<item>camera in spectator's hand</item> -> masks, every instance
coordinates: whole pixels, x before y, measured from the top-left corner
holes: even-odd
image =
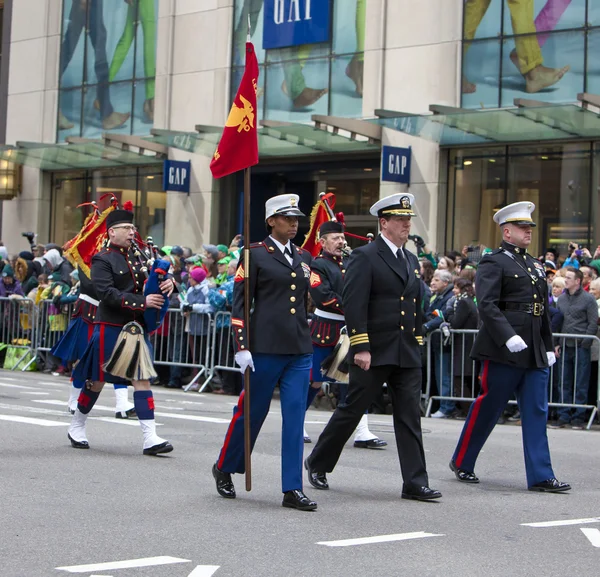
[[[182,309],[181,309],[183,313],[189,313],[193,311],[193,305],[189,303],[185,303],[182,305]]]
[[[35,241],[36,234],[33,232],[22,232],[22,236],[27,238],[30,245],[31,246],[33,247],[35,243],[34,241]]]

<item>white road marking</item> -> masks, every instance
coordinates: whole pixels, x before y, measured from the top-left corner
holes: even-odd
[[[27,386],[12,384],[0,382],[0,387],[13,388],[27,390],[36,390],[36,388]]]
[[[221,566],[203,565],[197,565],[194,569],[187,577],[211,577]]]
[[[137,419],[119,419],[112,417],[89,417],[90,420],[105,422],[113,424],[125,425],[128,426],[139,427],[139,423]],[[162,426],[157,423],[156,426]]]
[[[50,395],[50,393],[48,392],[29,391],[28,391],[26,391],[22,394],[29,395]]]
[[[224,424],[228,424],[231,420],[212,417],[205,417],[201,416],[177,414],[155,411],[155,417],[164,417],[177,419]],[[65,401],[53,400],[40,400],[34,399],[34,402],[47,404],[60,405],[64,405]],[[114,408],[96,404],[93,409],[95,409],[114,412]]]
[[[69,423],[40,419],[25,417],[18,416],[0,415],[0,421],[7,421],[28,424],[50,427],[64,426],[68,426]]]
[[[104,571],[143,567],[155,566],[179,563],[187,563],[191,562],[190,560],[166,556],[153,557],[103,563],[71,566],[58,567],[55,569],[73,573],[87,573],[91,571]]]
[[[430,537],[435,537],[446,536],[443,534],[435,534],[423,532],[412,532],[410,533],[396,534],[375,536],[371,537],[351,539],[332,541],[319,542],[315,544],[333,547],[341,547],[379,543],[386,542],[400,541],[425,538]]]
[[[584,534],[593,546],[600,549],[600,530],[593,528],[579,528]]]
[[[550,521],[546,522],[528,523],[522,523],[521,526],[526,526],[540,528],[563,526],[584,524],[595,523],[600,522],[600,516],[595,518],[589,518],[566,520]]]

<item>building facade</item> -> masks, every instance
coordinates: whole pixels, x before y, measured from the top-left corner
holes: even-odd
[[[265,197],[286,192],[299,194],[301,207],[308,213],[322,191],[336,192],[336,210],[344,211],[349,229],[360,234],[376,231],[376,220],[365,213],[379,197],[406,190],[415,195],[418,215],[413,228],[437,252],[474,244],[494,245],[498,239],[489,217],[493,209],[526,197],[538,204],[539,246],[565,247],[570,240],[589,245],[600,242],[594,226],[598,189],[600,127],[593,95],[600,92],[600,73],[592,56],[600,37],[600,6],[585,0],[323,0],[5,0],[0,79],[0,117],[5,109],[0,171],[0,195],[3,199],[1,236],[11,251],[27,248],[21,232],[36,231],[40,242],[64,242],[77,230],[86,214],[76,206],[111,193],[133,202],[142,235],[151,234],[158,244],[181,244],[196,248],[205,242],[226,242],[242,230],[241,176],[216,181],[208,167],[243,70],[248,25],[259,60],[258,110],[260,159],[252,178],[251,241],[260,240],[265,234],[262,216]],[[410,148],[410,184],[382,179],[382,149],[390,147]],[[163,190],[164,159],[191,161],[190,194]]]

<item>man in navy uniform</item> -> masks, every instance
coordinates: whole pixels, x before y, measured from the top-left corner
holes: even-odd
[[[312,347],[307,315],[307,303],[310,273],[311,255],[290,242],[298,232],[298,216],[305,216],[298,208],[299,196],[292,194],[283,194],[267,200],[265,218],[269,236],[262,242],[250,245],[250,270],[246,281],[242,264],[235,275],[231,326],[234,332],[236,351],[235,359],[244,373],[248,366],[253,369],[250,408],[251,447],[253,447],[268,412],[275,385],[279,384],[283,422],[281,454],[283,506],[303,510],[315,510],[318,506],[302,492],[303,429],[312,360]],[[244,392],[242,392],[218,459],[212,470],[218,494],[226,498],[236,498],[231,473],[245,473],[244,435]],[[253,311],[250,323],[250,344],[248,348],[248,329],[244,322],[244,282],[250,282],[250,299],[253,303]]]
[[[423,323],[421,306],[422,288],[417,257],[406,250],[405,246],[410,232],[414,198],[411,194],[395,194],[377,202],[370,209],[371,214],[378,217],[381,233],[374,242],[354,250],[350,258],[343,290],[343,304],[350,342],[349,390],[346,405],[338,407],[320,437],[312,453],[305,461],[310,483],[317,489],[329,489],[326,473],[332,472],[348,439],[367,409],[379,393],[383,384],[387,383],[392,399],[395,436],[403,479],[402,498],[426,501],[442,497],[441,493],[429,488],[422,439],[420,416],[420,406],[422,365],[420,347],[423,343],[422,330]]]
[[[122,378],[106,372],[104,368],[114,350],[122,329],[128,322],[135,321],[145,330],[144,313],[147,308],[159,309],[174,290],[174,282],[170,277],[160,284],[161,294],[143,294],[145,275],[139,253],[133,245],[136,229],[133,223],[133,213],[127,210],[115,209],[105,218],[109,242],[92,260],[91,277],[100,301],[95,318],[93,335],[73,374],[73,378],[85,382],[67,435],[73,448],[90,449],[86,434],[87,417],[98,398],[105,382],[122,383]],[[148,380],[132,380],[134,405],[143,434],[143,454],[152,456],[172,451],[174,446],[156,434],[153,394]]]
[[[450,465],[458,480],[465,483],[479,483],[474,468],[478,455],[510,398],[516,394],[521,416],[526,473],[529,491],[562,492],[571,488],[567,483],[557,481],[552,468],[546,429],[548,413],[548,387],[549,367],[555,363],[548,307],[548,291],[543,265],[527,252],[535,224],[530,216],[536,207],[532,202],[517,202],[504,207],[494,215],[494,221],[501,226],[503,240],[502,245],[480,261],[475,282],[481,325],[471,353],[472,358],[482,362],[481,393],[472,405]]]
[[[316,307],[311,324],[311,334],[313,345],[313,358],[312,381],[307,402],[307,409],[311,405],[317,393],[321,388],[323,380],[328,381],[332,380],[321,375],[321,364],[333,351],[340,336],[340,330],[345,324],[342,302],[342,292],[348,260],[343,253],[345,238],[342,224],[335,221],[328,221],[319,226],[319,241],[323,250],[312,262],[310,281],[310,295]],[[372,434],[368,427],[368,417],[366,412],[358,424],[353,445],[358,448],[379,449],[387,446],[387,442]],[[340,383],[338,404],[345,404],[347,395],[347,384]],[[304,432],[304,442],[310,442],[310,437]]]

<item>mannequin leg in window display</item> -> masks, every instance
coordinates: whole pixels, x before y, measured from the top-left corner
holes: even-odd
[[[534,21],[534,0],[506,0],[510,11],[514,35],[526,35],[515,38],[516,64],[525,80],[525,92],[534,93],[557,83],[571,67],[565,66],[561,68],[551,68],[543,66],[543,57],[541,51],[540,44],[536,35],[536,25]],[[465,4],[464,31],[464,40],[468,42],[474,38],[478,27],[486,13],[492,0],[466,0]],[[463,93],[474,93],[478,87],[463,75],[462,86]],[[463,52],[463,60],[470,45],[465,44]],[[549,0],[549,2],[566,1],[568,0]]]
[[[145,85],[146,99],[143,106],[143,110],[147,120],[152,123],[154,119],[154,107],[156,60],[156,17],[154,0],[139,0],[136,6],[136,0],[123,0],[129,5],[125,25],[120,39],[115,49],[109,72],[109,81],[114,82],[132,46],[136,34],[137,18],[141,22],[144,40],[143,46]],[[98,110],[101,105],[97,99],[94,104]],[[136,19],[136,9],[139,13]]]
[[[367,0],[357,0],[356,13],[356,53],[346,69],[346,74],[354,83],[356,87],[356,92],[358,96],[362,97],[363,93],[363,79],[364,57],[365,30],[366,8],[366,4]]]
[[[114,111],[110,99],[108,82],[109,78],[106,50],[107,35],[103,20],[103,0],[73,0],[72,6],[69,18],[69,24],[64,36],[61,49],[61,77],[72,59],[88,17],[88,26],[89,36],[94,50],[95,60],[94,68],[98,85],[97,93],[103,129],[110,130],[122,126],[129,119],[130,113],[121,113]],[[59,110],[59,130],[65,130],[73,128],[74,124]]]
[[[312,105],[328,92],[327,88],[314,89],[306,86],[305,76],[303,71],[312,49],[312,45],[303,45],[296,47],[292,47],[285,49],[285,55],[281,60],[292,60],[284,65],[284,81],[281,87],[282,91],[291,99],[294,108],[305,108]]]

